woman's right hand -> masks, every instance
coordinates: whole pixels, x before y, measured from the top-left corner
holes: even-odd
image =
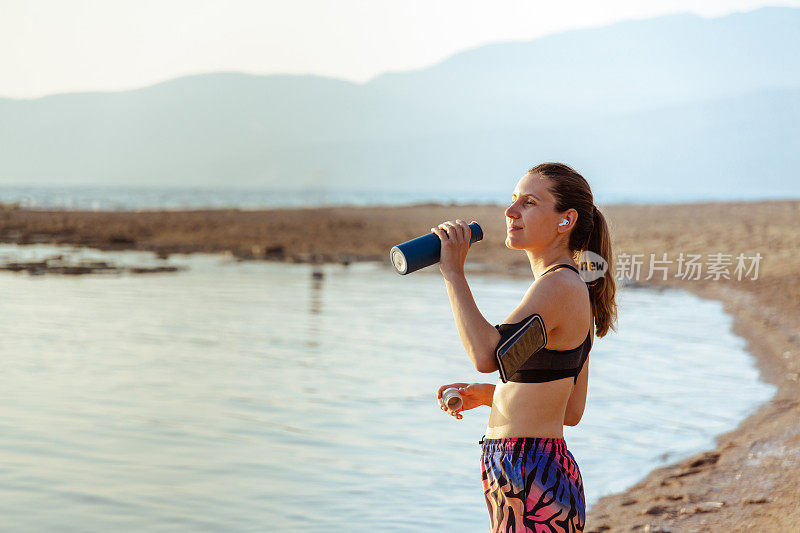
[[[453,383],[444,385],[439,388],[437,394],[438,401],[441,409],[457,419],[462,419],[463,417],[460,412],[472,409],[481,405],[486,405],[486,388],[490,384],[480,383]],[[455,411],[451,411],[443,404],[442,397],[442,392],[449,388],[457,388],[462,398],[462,404],[461,408]]]
[[[470,247],[471,228],[462,220],[458,219],[455,221],[447,221],[440,224],[435,228],[431,228],[431,232],[435,233],[440,238],[440,259],[439,264],[440,270],[445,279],[449,279],[464,275],[464,266]]]

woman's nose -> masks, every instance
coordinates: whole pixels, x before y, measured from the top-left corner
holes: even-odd
[[[511,204],[505,211],[505,217],[514,219],[518,218],[518,214],[516,212],[515,205],[517,204]]]

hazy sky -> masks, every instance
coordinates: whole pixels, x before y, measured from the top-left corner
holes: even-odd
[[[385,71],[407,70],[433,64],[457,52],[492,42],[529,39],[568,29],[604,25],[620,20],[653,17],[669,13],[690,12],[709,17],[771,5],[800,6],[800,0],[773,2],[758,0],[626,0],[583,1],[457,0],[223,0],[0,0],[0,96],[30,98],[54,93],[93,90],[120,90],[144,86],[183,75],[217,71],[238,71],[258,74],[277,73],[311,73],[362,82]]]

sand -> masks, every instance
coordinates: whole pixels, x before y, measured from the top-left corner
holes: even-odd
[[[603,498],[592,506],[585,531],[800,531],[800,273],[800,201],[761,201],[757,202],[598,206],[610,221],[615,257],[643,253],[643,276],[631,286],[680,287],[706,298],[719,299],[734,318],[734,328],[755,358],[763,380],[778,386],[774,397],[730,432],[717,437],[715,448],[657,470],[626,491]],[[387,261],[390,246],[428,232],[430,227],[449,219],[479,220],[486,238],[471,249],[467,264],[469,273],[490,272],[516,276],[531,276],[524,254],[504,248],[505,225],[502,205],[429,205],[400,207],[359,208],[351,207],[302,209],[121,212],[79,212],[27,210],[12,206],[0,207],[0,241],[24,243],[67,243],[100,248],[152,250],[164,257],[172,253],[204,252],[225,253],[246,260],[317,262]],[[701,279],[676,278],[678,254],[701,254]],[[730,279],[716,279],[708,268],[717,253],[729,254],[734,263],[727,268]],[[651,253],[672,261],[664,281],[661,273],[645,281]],[[749,267],[756,253],[761,254],[757,278],[752,270],[735,279],[736,256],[743,253]],[[725,352],[718,355],[724,365]]]

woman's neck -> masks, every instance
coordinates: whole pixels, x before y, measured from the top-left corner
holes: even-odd
[[[555,250],[549,253],[543,253],[539,251],[535,252],[526,250],[534,278],[538,279],[547,269],[557,264],[567,264],[575,266],[572,254],[563,250]]]

